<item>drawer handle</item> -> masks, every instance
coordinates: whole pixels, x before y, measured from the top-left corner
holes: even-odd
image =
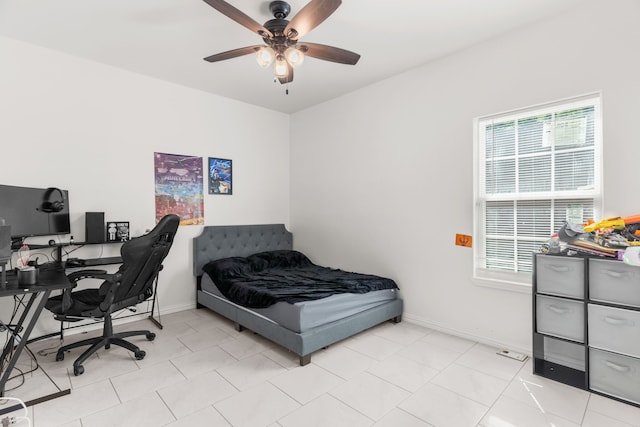
[[[608,367],[618,372],[620,372],[625,373],[630,371],[630,367],[617,364],[613,362],[606,360],[603,363]]]
[[[603,320],[604,319],[605,323],[610,323],[608,324],[619,326],[619,325],[623,325],[634,326],[634,322],[626,319],[622,319],[608,316],[604,316]]]
[[[569,267],[565,266],[557,265],[549,265],[548,268],[556,272],[565,272],[569,271]]]
[[[570,312],[572,311],[568,308],[555,306],[553,305],[548,305],[547,308],[551,311],[557,314],[565,314]]]
[[[613,270],[605,270],[606,274],[610,276],[615,278],[619,278],[625,276],[627,276],[627,274],[625,273]]]

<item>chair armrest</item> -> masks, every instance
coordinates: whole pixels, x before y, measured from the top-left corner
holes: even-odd
[[[106,270],[90,269],[72,272],[67,276],[70,282],[73,283],[73,288],[76,287],[78,282],[84,279],[95,279],[104,280],[108,282],[113,282],[113,277],[117,274],[109,274]],[[62,295],[62,311],[65,312],[73,305],[71,297],[72,288],[63,290]]]

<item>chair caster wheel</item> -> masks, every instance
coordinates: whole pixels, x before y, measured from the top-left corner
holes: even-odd
[[[63,361],[64,359],[64,353],[62,352],[60,352],[56,354],[56,359],[54,360],[59,361]]]
[[[77,376],[82,375],[84,372],[84,367],[81,365],[77,366],[74,366],[74,375]]]
[[[142,360],[146,356],[146,352],[142,350],[139,350],[134,353],[136,360]]]
[[[151,332],[146,334],[146,339],[150,341],[153,341],[155,339],[156,335],[156,334]]]

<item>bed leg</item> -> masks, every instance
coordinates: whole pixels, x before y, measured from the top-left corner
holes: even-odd
[[[235,329],[236,331],[241,332],[242,332],[244,328],[243,327],[243,326],[238,323],[234,323]]]
[[[299,358],[300,366],[304,366],[310,363],[311,358],[311,354],[306,354],[308,355],[300,356]]]
[[[393,322],[394,323],[400,323],[402,319],[402,316],[400,315],[398,316],[397,316],[391,319]]]

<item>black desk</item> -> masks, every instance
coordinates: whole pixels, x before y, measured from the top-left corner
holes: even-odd
[[[78,242],[70,243],[72,242],[56,243],[52,245],[46,244],[31,244],[29,245],[31,249],[39,249],[54,248],[56,251],[56,255],[54,261],[61,262],[63,257],[62,252],[63,248],[71,246],[80,247],[88,245],[97,245],[122,244],[122,241],[115,241],[113,242],[102,242],[98,243]],[[122,259],[119,255],[114,257],[107,257],[88,259],[71,258],[78,263],[70,263],[67,267],[72,268],[93,266],[113,264],[118,264],[122,262]]]
[[[7,283],[4,287],[0,283],[0,297],[9,297],[19,295],[31,295],[14,330],[19,332],[26,319],[30,315],[29,321],[22,333],[20,339],[16,340],[15,334],[11,334],[5,346],[0,360],[4,360],[11,353],[16,341],[19,341],[13,354],[0,378],[0,397],[4,396],[6,384],[16,363],[26,344],[33,329],[37,322],[47,300],[50,296],[52,291],[66,289],[74,286],[68,279],[62,267],[51,268],[39,270],[38,284],[34,285],[17,285],[17,275],[13,272],[7,274]],[[70,393],[70,388],[24,403],[28,406]],[[37,297],[41,297],[37,303]]]

